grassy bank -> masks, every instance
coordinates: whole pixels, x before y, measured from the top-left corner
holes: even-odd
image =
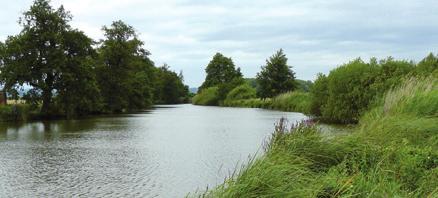
[[[20,104],[16,104],[14,105],[0,105],[0,121],[10,122],[11,121],[23,121],[28,120],[31,116],[31,111],[28,105]]]
[[[250,99],[230,100],[225,100],[222,106],[238,107],[261,108],[295,112],[310,113],[311,97],[310,93],[302,92],[290,92],[281,94],[271,99],[266,99],[254,98]]]
[[[67,118],[67,117],[59,113],[55,112],[49,115],[45,115],[40,112],[40,108],[38,105],[37,107],[27,104],[20,103],[12,104],[8,103],[7,105],[0,105],[0,122],[19,122],[35,120],[42,120],[59,119],[63,119]]]
[[[376,106],[362,116],[354,133],[330,138],[323,137],[316,127],[303,124],[295,125],[290,129],[283,123],[279,124],[267,146],[265,155],[250,162],[248,166],[217,188],[204,194],[208,197],[438,197],[438,79],[436,75],[426,78],[412,78],[405,80],[400,88],[389,91],[379,102]]]

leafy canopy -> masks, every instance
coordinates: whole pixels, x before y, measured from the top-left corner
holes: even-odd
[[[204,82],[199,89],[201,90],[205,88],[216,86],[230,82],[237,78],[239,79],[243,78],[239,68],[236,69],[232,59],[224,56],[220,53],[216,53],[213,57],[214,58],[210,61],[205,70],[207,75],[205,80]]]
[[[134,28],[121,21],[114,21],[110,27],[104,26],[102,29],[106,38],[102,41],[99,49],[98,79],[104,103],[104,110],[111,112],[120,112],[131,109],[139,109],[147,107],[151,105],[153,101],[153,84],[152,80],[153,70],[153,62],[148,58],[149,52],[143,48],[143,42],[138,39]]]
[[[74,92],[80,89],[78,87],[86,86],[88,87],[85,91],[95,92],[97,88],[87,81],[93,81],[93,76],[87,76],[91,68],[86,62],[94,52],[91,46],[93,42],[82,32],[72,28],[69,24],[72,17],[62,6],[57,9],[52,8],[47,0],[36,0],[29,10],[25,12],[19,23],[23,28],[18,35],[8,37],[5,43],[7,47],[4,51],[4,64],[2,68],[1,76],[5,83],[5,89],[11,89],[18,85],[31,85],[33,89],[31,97],[35,100],[42,100],[42,105],[41,112],[48,115],[53,105],[53,93],[58,93],[61,99],[60,102],[65,111],[70,111],[75,108],[70,105],[66,98],[72,96]],[[82,81],[72,83],[72,81],[78,81],[79,77]],[[85,95],[84,100],[89,100]],[[87,77],[82,79],[83,75]]]
[[[266,98],[270,98],[285,92],[292,91],[296,88],[295,81],[295,73],[291,69],[292,67],[287,65],[287,59],[282,49],[278,51],[266,61],[266,65],[261,68],[262,69],[257,75],[256,79],[259,86],[257,90],[259,97]]]

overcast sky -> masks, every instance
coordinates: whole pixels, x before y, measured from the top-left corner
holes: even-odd
[[[328,0],[279,1],[269,0],[216,0],[212,1],[192,0],[53,0],[52,5],[56,7],[62,4],[73,14],[72,26],[82,30],[94,39],[102,38],[101,25],[108,25],[115,20],[122,20],[134,27],[145,44],[145,48],[151,51],[151,58],[158,66],[167,62],[175,72],[183,71],[186,83],[192,87],[197,87],[202,83],[205,77],[204,69],[216,51],[232,58],[236,65],[240,67],[245,77],[254,77],[267,58],[282,47],[289,58],[289,62],[299,79],[313,80],[318,72],[326,73],[331,69],[356,57],[368,58],[374,56],[380,58],[391,56],[396,58],[418,61],[430,52],[438,53],[438,0],[384,0],[380,1]],[[0,40],[4,40],[9,35],[17,34],[21,29],[17,22],[23,11],[27,10],[33,0],[0,0]]]

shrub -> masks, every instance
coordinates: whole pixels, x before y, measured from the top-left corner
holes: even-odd
[[[372,58],[368,64],[360,59],[356,59],[333,70],[326,76],[319,74],[311,91],[313,100],[312,100],[310,109],[313,114],[320,116],[325,120],[333,122],[346,123],[357,123],[363,112],[367,110],[388,90],[395,87],[400,84],[404,77],[413,71],[414,67],[413,63],[406,61],[402,61],[394,60],[390,57],[379,62],[376,59]]]
[[[193,97],[192,102],[193,104],[198,105],[218,105],[219,100],[218,93],[218,87],[210,87],[204,89],[199,93],[195,96]]]
[[[319,73],[316,80],[315,80],[314,84],[311,89],[311,98],[312,100],[310,106],[310,113],[317,116],[321,116],[322,114],[321,109],[323,109],[323,106],[327,103],[328,95],[329,95],[328,90],[328,80],[326,76],[320,73]]]
[[[256,97],[256,90],[249,85],[248,84],[244,84],[237,87],[230,91],[227,95],[226,100],[230,101],[231,100],[238,100],[247,99],[251,99]]]

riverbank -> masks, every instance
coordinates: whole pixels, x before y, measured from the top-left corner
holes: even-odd
[[[117,113],[103,112],[95,112],[87,114],[82,115],[68,116],[60,112],[54,112],[49,115],[45,115],[40,112],[40,107],[34,107],[31,105],[23,103],[15,104],[0,105],[0,122],[11,123],[23,123],[33,121],[42,121],[59,120],[63,120],[80,119],[92,117],[99,116],[123,115],[136,113],[151,110],[157,106],[166,105],[179,105],[177,104],[157,104],[144,109],[128,110]],[[180,104],[186,104],[185,102]]]
[[[219,106],[234,107],[238,107],[259,108],[277,110],[281,111],[290,112],[298,112],[303,113],[309,115],[311,106],[311,95],[307,92],[303,92],[297,91],[295,92],[290,92],[279,95],[273,98],[262,99],[258,98],[248,99],[230,100],[226,100]]]
[[[411,78],[405,81],[400,88],[387,92],[384,98],[377,105],[362,116],[356,129],[353,133],[327,139],[323,137],[316,127],[303,124],[296,125],[290,129],[281,122],[276,128],[275,132],[265,148],[265,155],[251,161],[245,168],[218,187],[205,193],[206,197],[357,197],[433,197],[438,196],[438,84],[436,75],[425,78]]]

